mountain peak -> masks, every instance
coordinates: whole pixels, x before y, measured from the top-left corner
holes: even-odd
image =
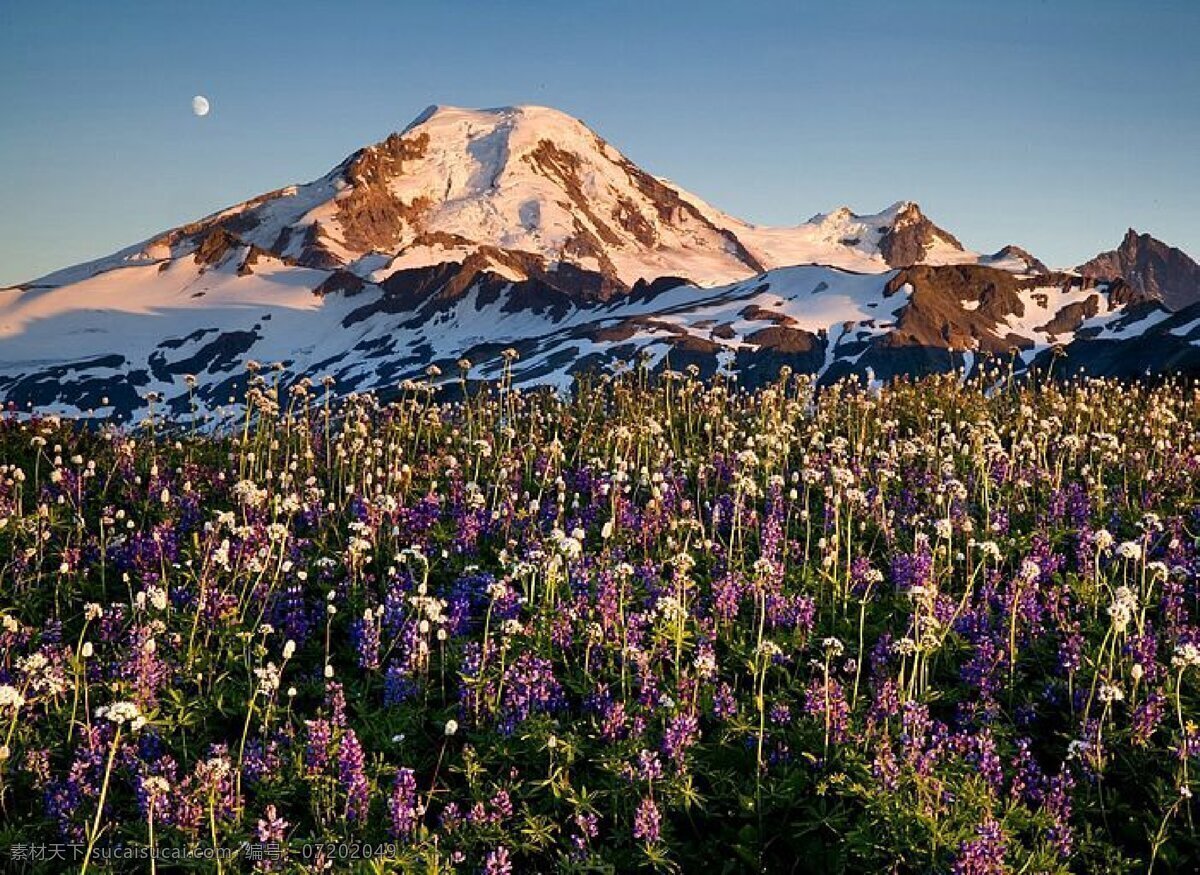
[[[925,217],[920,206],[917,202],[910,200],[903,200],[894,203],[882,212],[883,214],[890,215],[895,219],[918,220]]]
[[[582,121],[560,110],[540,105],[515,105],[480,109],[436,104],[428,107],[404,128],[401,134],[406,136],[415,132],[427,132],[432,138],[447,137],[451,142],[458,141],[464,131],[475,137],[484,132],[499,129],[511,131],[520,127],[527,138],[559,139],[565,137],[570,138],[599,139]]]
[[[915,201],[900,201],[888,208],[882,215],[890,217],[890,224],[883,233],[880,243],[880,252],[891,267],[905,267],[932,260],[950,263],[976,257],[972,253],[968,253],[956,237],[933,223],[922,211]]]
[[[1139,232],[1131,227],[1127,230],[1117,249],[1103,252],[1077,268],[1078,272],[1087,277],[1105,281],[1121,279],[1139,296],[1161,301],[1170,310],[1180,310],[1200,301],[1200,266],[1184,252],[1161,241],[1146,233]]]
[[[1042,261],[1020,246],[1010,244],[1003,247],[992,255],[981,258],[981,263],[1019,274],[1046,274],[1051,271]]]

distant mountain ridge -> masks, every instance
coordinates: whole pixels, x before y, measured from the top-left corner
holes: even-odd
[[[730,216],[670,182],[642,170],[578,120],[544,106],[475,110],[432,106],[403,130],[349,156],[319,180],[269,192],[94,261],[0,292],[0,395],[9,402],[74,413],[140,415],[152,391],[180,410],[193,400],[211,411],[245,388],[245,360],[279,361],[286,379],[330,373],[342,389],[388,390],[433,362],[449,367],[463,354],[477,363],[473,376],[493,377],[495,352],[511,344],[523,354],[513,373],[519,382],[569,388],[572,373],[644,354],[657,367],[693,364],[706,374],[729,369],[754,382],[784,364],[830,380],[854,371],[880,378],[976,366],[989,356],[1014,356],[1018,368],[1032,367],[1058,347],[1067,351],[1070,366],[1123,374],[1195,368],[1200,324],[1188,316],[1200,295],[1196,266],[1184,253],[1132,230],[1120,247],[1072,271],[1055,272],[1015,244],[987,256],[971,251],[907,200],[862,216],[844,206],[792,227],[760,227]]]

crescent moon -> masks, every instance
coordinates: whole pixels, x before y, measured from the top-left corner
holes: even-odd
[[[198,117],[202,117],[208,114],[210,110],[210,103],[203,95],[198,95],[192,98],[192,112]]]

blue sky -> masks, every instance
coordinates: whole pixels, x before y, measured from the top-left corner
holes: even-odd
[[[1056,266],[1074,264],[1115,243],[1130,225],[1200,256],[1200,2],[894,0],[841,3],[640,0],[629,2],[491,0],[357,3],[206,2],[4,2],[0,17],[0,285],[109,252],[263,191],[318,177],[355,149],[402,127],[430,103],[482,106],[543,103],[577,115],[647,170],[670,178],[728,212],[758,223],[791,224],[843,204],[865,213],[911,198],[972,248],[989,251],[1015,241]],[[190,115],[190,98],[198,92],[210,97],[214,111],[202,120]]]

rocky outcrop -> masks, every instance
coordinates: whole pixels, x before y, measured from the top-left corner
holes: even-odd
[[[366,286],[365,281],[356,275],[346,270],[336,270],[325,280],[314,289],[314,294],[320,297],[324,297],[332,294],[339,293],[346,297],[351,297],[361,292]]]
[[[1009,314],[1023,314],[1023,305],[1020,298],[1021,281],[1009,272],[976,265],[929,266],[918,265],[900,271],[888,281],[884,294],[893,295],[910,288],[908,302],[901,310],[894,330],[886,338],[885,345],[999,351],[1011,345],[1007,334],[997,328]]]
[[[1123,280],[1134,293],[1160,301],[1170,310],[1180,310],[1200,301],[1200,266],[1185,253],[1160,241],[1148,234],[1141,234],[1130,228],[1118,248],[1100,254],[1076,268],[1081,275],[1103,280]]]
[[[879,242],[880,253],[891,267],[907,267],[922,262],[937,242],[963,252],[963,246],[955,237],[929,220],[915,203],[907,203],[898,211],[892,226],[885,231]]]
[[[205,234],[200,240],[194,254],[194,258],[197,264],[210,266],[220,263],[233,250],[245,245],[242,240],[223,228],[216,227]]]
[[[405,173],[405,164],[423,156],[429,142],[428,134],[421,133],[416,135],[392,134],[380,143],[362,150],[346,162],[343,177],[349,185],[348,191],[337,200],[337,216],[346,246],[357,251],[388,251],[404,239],[406,231],[417,228],[422,213],[429,207],[429,202],[419,199],[405,204],[388,189],[388,181]]]

